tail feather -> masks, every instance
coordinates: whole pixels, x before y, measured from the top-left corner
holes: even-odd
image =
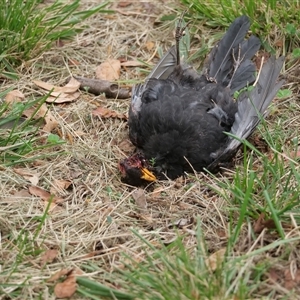
[[[221,83],[225,86],[229,85],[233,92],[244,87],[255,80],[254,74],[255,72],[255,66],[250,60],[261,46],[260,40],[254,36],[250,36],[248,40],[244,40],[250,26],[250,19],[246,16],[241,16],[233,22],[224,36],[216,46],[212,50],[206,67],[208,76],[209,78],[213,78],[217,83]],[[242,78],[239,76],[243,74]]]
[[[252,61],[248,59],[242,62],[236,72],[233,76],[231,80],[230,88],[232,96],[236,91],[242,90],[241,89],[255,81],[255,76],[256,68]]]
[[[251,35],[248,39],[243,41],[241,45],[241,57],[243,57],[245,59],[251,59],[256,53],[259,49],[261,45],[260,39],[258,37]]]
[[[233,157],[241,144],[241,140],[248,138],[256,127],[262,117],[266,116],[268,107],[282,85],[283,81],[277,82],[280,72],[284,62],[284,56],[276,59],[273,55],[263,67],[257,83],[253,90],[249,92],[243,92],[238,98],[238,110],[235,116],[235,120],[230,133],[237,138],[229,138],[229,141],[226,147],[210,165],[207,169],[213,172],[217,168],[220,163],[227,161]]]
[[[250,25],[250,19],[246,16],[241,16],[234,21],[231,25],[228,30],[220,41],[214,48],[210,54],[208,63],[209,67],[208,73],[209,77],[215,78],[217,82],[221,82],[224,77],[224,72],[226,72],[226,75],[232,64],[232,49],[236,48],[244,39],[249,29]]]

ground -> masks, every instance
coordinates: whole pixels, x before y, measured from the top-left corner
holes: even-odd
[[[196,174],[188,178],[171,181],[158,182],[137,196],[137,189],[122,183],[117,163],[134,150],[128,139],[128,129],[126,121],[118,118],[102,118],[93,116],[92,112],[98,107],[104,107],[127,115],[130,99],[109,99],[82,91],[80,96],[75,102],[50,106],[51,112],[59,124],[53,131],[67,142],[53,149],[53,157],[37,159],[22,166],[1,167],[0,176],[2,198],[0,214],[1,235],[5,237],[9,233],[12,244],[4,238],[0,244],[2,281],[11,284],[3,288],[7,296],[1,299],[55,299],[53,289],[56,283],[46,280],[61,269],[76,269],[94,280],[115,288],[121,287],[107,279],[108,274],[114,279],[115,269],[124,268],[124,252],[136,261],[143,260],[145,243],[134,233],[133,229],[153,246],[161,247],[161,241],[168,245],[180,235],[184,237],[183,243],[190,252],[197,245],[196,224],[200,222],[208,256],[228,246],[231,218],[238,220],[240,211],[228,208],[234,198],[231,191],[222,190],[221,182],[230,182],[234,179],[235,169],[218,175],[217,179],[205,174]],[[178,13],[179,3],[162,1],[142,2],[137,1],[127,6],[126,2],[114,3],[111,8],[116,9],[116,13],[96,15],[86,21],[88,27],[72,41],[59,43],[40,56],[22,65],[18,71],[22,74],[17,87],[28,98],[43,93],[32,81],[41,79],[57,86],[64,86],[71,75],[94,78],[96,67],[109,58],[131,61],[141,60],[153,66],[158,60],[157,46],[165,50],[174,43],[172,22],[160,22],[160,16]],[[263,236],[252,238],[245,223],[241,228],[239,241],[235,245],[234,253],[247,255],[253,251],[277,240],[276,233],[262,230]],[[48,202],[27,192],[32,183],[15,168],[26,170],[38,178],[38,186],[60,198],[56,206],[51,206],[48,216],[44,215]],[[266,280],[267,274],[262,278],[264,291],[256,292],[261,295],[267,295],[273,288],[276,295],[287,294],[291,290],[276,278],[278,268],[271,273],[274,286]],[[123,67],[120,78],[125,88],[144,79],[146,75],[139,67]],[[285,100],[280,109],[289,113],[282,121],[281,125],[290,135],[289,120],[298,116]],[[296,242],[294,251],[290,250],[290,256],[281,267],[284,273],[293,264],[297,266],[299,261]],[[245,268],[271,255],[271,251],[258,254],[245,262]],[[53,261],[39,255],[34,253],[32,249],[45,250],[56,250]],[[202,41],[200,26],[194,35],[192,46]],[[277,111],[275,106],[267,122],[276,123]],[[82,6],[91,6],[99,1],[82,1]],[[295,237],[299,233],[296,225],[290,237]],[[72,299],[81,299],[81,295],[75,294]],[[278,253],[274,257],[281,256],[281,250],[277,249]],[[298,108],[297,102],[293,103],[294,107]],[[62,151],[58,156],[55,151]]]

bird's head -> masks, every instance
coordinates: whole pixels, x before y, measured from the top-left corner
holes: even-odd
[[[134,154],[127,158],[119,162],[119,166],[118,166],[121,173],[122,179],[125,183],[127,183],[131,185],[138,186],[144,185],[157,180],[156,176],[150,170],[151,167],[147,161],[141,153],[134,153]]]

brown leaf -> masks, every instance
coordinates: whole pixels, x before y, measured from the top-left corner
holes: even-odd
[[[61,87],[55,86],[51,84],[41,81],[37,80],[33,80],[34,83],[38,86],[48,91],[54,90],[53,91],[57,97],[58,93],[74,94],[79,88],[80,86],[80,82],[79,82],[74,78],[72,77],[68,83],[65,86]]]
[[[47,103],[53,103],[57,104],[64,103],[72,102],[80,97],[80,92],[77,92],[72,94],[56,92],[52,92],[51,95],[46,100]]]
[[[76,282],[76,278],[73,274],[73,271],[63,282],[59,283],[56,284],[54,288],[54,293],[57,298],[68,298],[72,296],[76,291],[77,286]]]
[[[80,84],[76,79],[72,77],[68,83],[66,85],[62,87],[58,87],[48,83],[42,81],[36,80],[33,81],[36,85],[46,90],[47,91],[52,91],[50,95],[46,100],[47,103],[62,103],[71,102],[79,98],[80,94],[78,91]]]
[[[11,104],[17,102],[22,102],[25,98],[24,94],[21,92],[17,90],[13,90],[9,92],[8,92],[6,96],[5,97],[5,102],[9,104]]]
[[[58,254],[58,250],[56,249],[48,249],[50,250],[46,250],[42,255],[40,261],[41,266],[43,266],[47,263],[50,262],[50,263],[54,261],[56,258]]]
[[[28,118],[32,118],[33,114],[34,115],[33,119],[43,118],[46,124],[45,125],[43,128],[44,131],[49,132],[50,132],[58,126],[58,123],[54,117],[49,110],[45,103],[44,102],[37,112],[35,108],[31,108],[24,111],[23,114],[25,116]]]
[[[134,199],[136,204],[140,210],[145,210],[147,207],[146,197],[145,193],[143,189],[136,189],[132,194],[133,199]]]
[[[154,48],[155,44],[155,43],[151,41],[147,41],[149,42],[146,42],[146,47],[148,51],[150,51]]]
[[[31,184],[36,185],[38,184],[39,180],[39,173],[34,173],[27,171],[29,170],[18,168],[14,168],[14,172],[20,175],[26,179],[27,180],[31,182]]]
[[[30,198],[31,196],[28,191],[29,190],[22,189],[22,190],[15,192],[13,195],[6,198],[6,201],[20,201],[20,200],[22,201],[27,198]]]
[[[122,7],[120,8],[125,7],[126,7],[132,4],[132,2],[126,1],[120,1],[117,6],[118,7]]]
[[[109,59],[99,65],[96,69],[96,78],[103,80],[114,81],[118,79],[119,79],[121,65],[119,60],[111,59]]]
[[[56,205],[63,202],[63,199],[59,197],[52,195],[48,192],[41,188],[36,186],[30,186],[28,189],[28,190],[30,194],[41,198],[44,202],[45,209],[46,208],[47,208],[49,204],[49,202],[52,198],[52,202],[50,204],[49,211],[53,213],[58,211],[62,208]]]
[[[145,66],[145,64],[141,62],[137,61],[124,61],[126,62],[122,62],[121,65],[123,67],[132,67]]]
[[[68,189],[69,187],[72,183],[71,181],[67,180],[56,180],[55,178],[54,183],[54,185],[60,189]]]
[[[276,228],[276,224],[275,224],[274,220],[270,219],[265,220],[265,214],[263,213],[261,213],[257,220],[255,222],[253,228],[255,233],[261,233],[265,228],[270,229],[274,229]]]
[[[117,112],[104,107],[98,107],[91,113],[95,116],[98,116],[104,118],[116,118],[124,120],[127,120],[127,116],[125,114],[119,113]]]
[[[217,251],[208,257],[205,262],[207,266],[211,271],[215,271],[222,263],[223,262],[226,251],[226,248],[221,248],[221,249]]]
[[[62,269],[60,270],[55,273],[49,278],[48,277],[47,282],[53,282],[59,279],[63,276],[67,275],[67,274],[72,272],[72,270],[66,269]]]
[[[130,140],[128,139],[124,139],[126,140],[122,140],[118,145],[118,146],[123,152],[128,153],[132,153],[134,149],[134,147]]]

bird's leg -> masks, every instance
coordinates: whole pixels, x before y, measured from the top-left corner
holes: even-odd
[[[190,23],[192,21],[187,22],[185,26],[183,27],[182,28],[182,24],[184,20],[184,16],[186,12],[185,10],[181,15],[177,25],[176,28],[175,34],[176,48],[176,57],[177,65],[180,65],[180,54],[179,47],[181,38],[185,35],[185,30]]]
[[[244,57],[245,56],[241,57],[241,48],[240,43],[238,47],[238,52],[237,57],[235,56],[234,51],[236,49],[232,49],[232,55],[234,63],[233,62],[234,68],[233,73],[231,77],[231,79],[227,87],[230,87],[235,74],[237,70],[242,62],[244,58]]]

